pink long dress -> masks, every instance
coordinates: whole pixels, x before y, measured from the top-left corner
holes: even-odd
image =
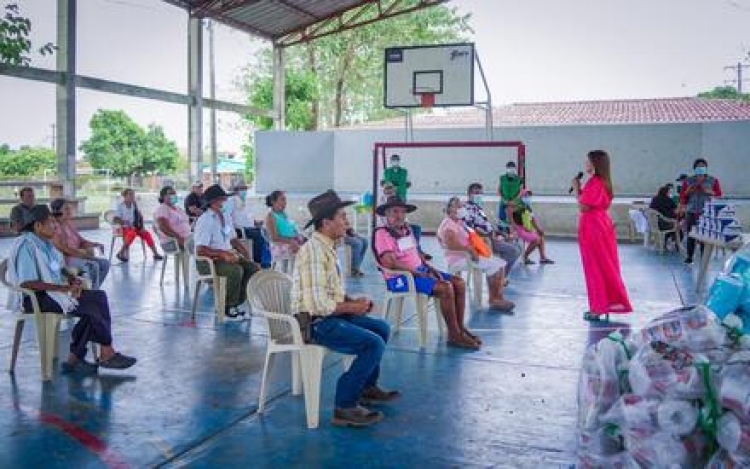
[[[578,200],[582,204],[589,206],[589,210],[581,212],[579,223],[579,245],[586,281],[590,312],[594,314],[621,313],[630,313],[632,309],[621,275],[617,247],[615,227],[607,211],[611,204],[612,200],[602,179],[598,176],[594,176],[584,185]]]

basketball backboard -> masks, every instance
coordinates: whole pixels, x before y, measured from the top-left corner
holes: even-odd
[[[474,106],[474,43],[469,43],[457,44],[395,47],[385,49],[384,78],[384,108],[406,108],[423,106],[422,94],[434,93],[434,106]]]

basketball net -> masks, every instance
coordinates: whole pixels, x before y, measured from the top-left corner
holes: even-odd
[[[421,95],[420,93],[421,101],[421,107],[426,109],[430,109],[434,106],[435,102],[435,94],[433,93],[422,93]]]

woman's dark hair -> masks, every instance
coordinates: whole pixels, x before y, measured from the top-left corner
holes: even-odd
[[[708,166],[707,160],[701,157],[696,159],[693,164],[693,169],[694,169],[700,164],[704,164],[702,165]]]
[[[276,190],[272,192],[266,197],[266,204],[268,207],[272,207],[275,202],[280,198],[280,196],[284,194],[284,192],[280,190]]]
[[[170,192],[174,192],[174,188],[171,186],[164,186],[160,191],[158,201],[159,203],[163,203],[166,199],[166,197]]]
[[[445,209],[444,208],[446,215],[447,215],[451,205],[455,202],[460,202],[460,198],[455,196],[454,196],[450,198],[449,199],[446,204]]]
[[[604,150],[594,150],[589,152],[587,156],[594,168],[594,173],[603,179],[605,186],[610,197],[613,197],[613,187],[610,168],[610,157]]]
[[[671,188],[671,184],[667,184],[659,188],[657,195],[663,197],[668,197],[668,194]]]

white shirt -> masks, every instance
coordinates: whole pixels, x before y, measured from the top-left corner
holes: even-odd
[[[126,206],[125,202],[120,202],[117,206],[115,213],[115,216],[127,222],[128,224],[133,225],[135,220],[135,202],[129,207]]]
[[[204,246],[213,249],[227,251],[232,250],[231,239],[236,237],[233,225],[230,220],[226,220],[223,225],[219,214],[212,209],[208,209],[196,220],[194,228],[194,240],[196,248],[199,246]]]
[[[254,219],[250,206],[247,202],[247,200],[243,201],[239,196],[234,196],[231,198],[232,212],[232,222],[235,227],[240,228],[252,228],[255,226]]]

